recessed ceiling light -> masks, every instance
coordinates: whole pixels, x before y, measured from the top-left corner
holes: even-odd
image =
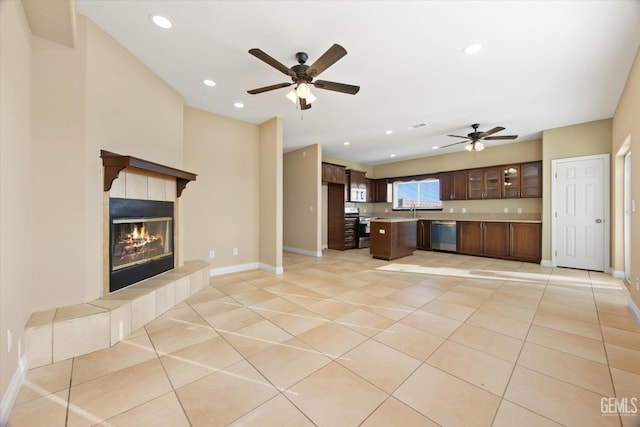
[[[350,142],[349,141],[345,141],[343,144],[346,146],[350,145]]]
[[[386,134],[388,135],[393,133],[393,130],[386,130],[385,133]]]
[[[216,86],[216,85],[215,81],[209,79],[205,79],[204,81],[203,79],[203,84],[207,86],[212,87]]]
[[[240,102],[236,102],[232,105],[235,107],[239,109],[243,108],[244,106],[244,104]]]
[[[435,150],[439,149],[439,147],[437,146],[433,146],[432,149]]]
[[[464,48],[463,51],[466,54],[474,54],[478,52],[482,49],[482,45],[478,43],[474,43]]]
[[[390,154],[391,159],[392,158],[396,157],[396,154]]]
[[[172,25],[171,21],[165,17],[160,15],[150,15],[150,20],[157,26],[164,29],[169,29],[173,26]]]

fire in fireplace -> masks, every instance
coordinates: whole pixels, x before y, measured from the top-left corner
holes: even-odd
[[[109,288],[111,292],[174,268],[173,239],[173,202],[110,198],[110,279]]]

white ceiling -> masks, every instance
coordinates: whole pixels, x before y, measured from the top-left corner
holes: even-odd
[[[479,122],[481,132],[501,125],[507,129],[496,135],[519,134],[517,142],[541,137],[542,130],[612,117],[640,42],[640,1],[615,0],[595,1],[338,1],[76,0],[76,11],[89,17],[183,95],[187,105],[229,117],[257,124],[276,116],[283,118],[285,151],[313,144],[322,144],[323,154],[371,165],[463,150],[465,144],[435,151],[431,148],[461,141],[446,134],[465,135],[472,131],[470,124]],[[349,53],[316,79],[359,85],[362,89],[355,96],[315,88],[317,98],[312,108],[301,113],[285,96],[289,88],[249,96],[247,90],[291,80],[287,76],[247,53],[250,48],[259,48],[288,67],[296,65],[295,52],[307,52],[310,65],[334,43],[342,45]],[[162,14],[173,22],[173,29],[161,30],[150,23],[149,14]],[[484,48],[475,55],[462,54],[463,47],[479,41]],[[201,83],[206,77],[218,83],[211,89]],[[240,110],[232,105],[239,100],[246,106]],[[421,123],[429,124],[414,130],[408,128]],[[487,147],[503,141],[487,141]]]

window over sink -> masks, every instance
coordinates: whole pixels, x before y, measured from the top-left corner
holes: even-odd
[[[397,181],[393,182],[393,210],[442,210],[442,202],[440,199],[440,181],[436,178],[428,178],[423,180],[405,181]]]

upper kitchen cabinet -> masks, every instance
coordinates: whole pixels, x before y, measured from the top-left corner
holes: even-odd
[[[322,162],[322,183],[341,184],[346,184],[346,169],[344,166],[328,163]]]
[[[540,162],[527,163],[503,166],[503,185],[502,198],[537,198],[542,197],[541,173],[542,163]]]
[[[386,177],[381,179],[376,179],[375,178],[373,188],[374,186],[373,202],[377,202],[390,203],[391,201],[391,189],[392,185]]]
[[[501,198],[502,192],[502,167],[487,167],[489,168],[475,169],[467,171],[467,199],[496,199]]]
[[[349,189],[347,196],[350,202],[367,202],[367,187],[366,172],[350,169],[346,171],[347,181],[347,185]]]
[[[451,200],[467,200],[467,171],[452,171],[454,172],[439,173],[440,187],[440,199],[444,201]]]

